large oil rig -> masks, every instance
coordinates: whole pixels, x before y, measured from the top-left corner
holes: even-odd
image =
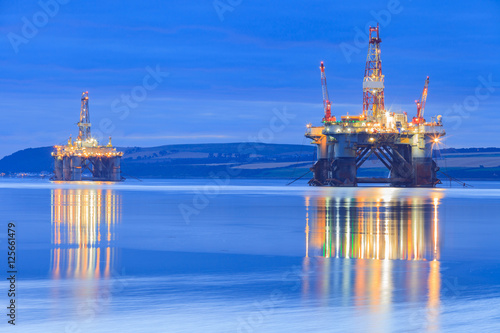
[[[107,146],[100,146],[97,140],[91,136],[91,127],[88,102],[89,101],[88,92],[82,93],[81,102],[80,119],[78,123],[79,134],[76,140],[72,140],[71,135],[66,146],[55,146],[55,151],[51,153],[54,158],[54,175],[53,180],[60,181],[81,181],[83,172],[87,169],[92,176],[88,180],[103,181],[122,181],[120,163],[123,152],[118,152],[112,145],[110,136]]]
[[[324,112],[323,125],[315,127],[308,123],[305,136],[313,140],[312,143],[317,145],[317,160],[311,169],[313,177],[308,184],[316,186],[356,186],[360,183],[387,183],[392,186],[411,187],[432,187],[441,183],[436,174],[439,169],[432,157],[433,148],[445,134],[441,116],[433,117],[429,123],[424,118],[424,113],[428,90],[429,76],[425,81],[421,99],[416,101],[417,113],[409,123],[406,112],[392,112],[386,109],[384,103],[384,77],[381,64],[379,26],[369,28],[369,45],[363,83],[363,112],[359,115],[344,115],[339,121],[332,115],[331,102],[328,93],[324,63],[320,65]],[[375,156],[388,170],[388,177],[357,177],[357,171],[371,156]]]

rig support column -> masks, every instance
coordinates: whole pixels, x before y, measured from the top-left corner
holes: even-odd
[[[327,136],[323,135],[316,140],[317,148],[317,160],[311,169],[313,172],[313,178],[309,184],[320,186],[324,186],[327,182],[329,171],[330,165],[328,157],[328,149]]]
[[[440,182],[437,176],[437,172],[439,169],[432,157],[432,139],[424,134],[420,133],[413,137],[412,150],[413,181],[413,186],[420,187],[433,187]]]
[[[101,178],[105,178],[104,174],[103,176],[104,165],[103,167],[103,162],[101,158],[95,158],[91,161],[93,162],[93,177],[97,179]]]
[[[331,174],[332,173],[332,185],[337,186],[357,186],[357,182],[356,149],[357,136],[353,135],[349,137],[345,135],[337,135],[334,151],[335,159],[332,164]]]
[[[398,144],[392,146],[388,153],[392,153],[391,158],[391,171],[390,169],[391,186],[407,186],[412,184],[414,179],[414,172],[413,168],[411,150],[411,146],[407,144]]]
[[[81,181],[82,177],[82,171],[81,164],[82,160],[81,157],[77,156],[73,156],[71,159],[71,180],[76,181]]]
[[[71,157],[67,156],[64,156],[63,159],[63,180],[67,181],[71,180]]]
[[[116,157],[111,160],[112,162],[112,168],[113,166],[111,178],[113,181],[117,181],[121,180],[121,171],[120,162],[121,158],[120,157]]]
[[[63,180],[63,158],[59,156],[54,159],[54,166],[55,180],[59,180],[57,181]]]

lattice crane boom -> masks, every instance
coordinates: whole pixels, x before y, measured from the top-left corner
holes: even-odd
[[[418,117],[423,119],[426,102],[428,91],[429,80],[429,76],[427,76],[422,94],[419,110],[418,108],[417,118]]]
[[[325,115],[323,119],[323,122],[331,122],[336,121],[336,118],[331,116],[331,104],[328,93],[327,83],[325,69],[324,64],[322,61],[320,66],[321,74],[321,83],[322,85],[323,103]]]
[[[417,116],[413,119],[413,123],[418,124],[424,123],[424,114],[427,97],[428,91],[429,80],[429,76],[427,76],[424,86],[422,94],[421,99],[415,101],[417,108]]]

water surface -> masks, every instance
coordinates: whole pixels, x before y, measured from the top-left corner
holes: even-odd
[[[53,183],[37,180],[2,180],[0,184],[0,211],[4,221],[13,220],[17,226],[19,269],[17,331],[24,332],[302,332],[361,331],[365,332],[500,331],[500,270],[499,249],[500,183],[474,183],[474,188],[403,189],[399,188],[314,188],[301,183],[286,187],[282,181],[233,180],[226,185],[210,180],[155,180],[118,183]],[[1,234],[3,245],[7,235]]]

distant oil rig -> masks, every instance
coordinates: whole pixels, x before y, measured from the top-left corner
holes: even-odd
[[[58,181],[81,181],[83,172],[88,169],[92,176],[89,180],[100,181],[118,181],[122,180],[120,162],[124,152],[118,152],[112,145],[110,136],[108,145],[104,146],[100,146],[97,140],[91,136],[91,127],[88,102],[89,101],[88,92],[83,92],[81,99],[80,121],[78,122],[79,134],[76,140],[72,140],[71,135],[66,146],[55,146],[55,151],[51,153],[54,158],[54,175],[53,180]]]
[[[369,46],[363,82],[363,114],[341,116],[340,122],[331,114],[331,102],[329,98],[324,63],[320,64],[324,111],[323,126],[315,127],[308,123],[305,136],[313,140],[312,143],[317,145],[317,160],[311,169],[313,177],[308,184],[315,186],[356,186],[360,183],[387,183],[392,186],[407,187],[432,187],[441,183],[436,174],[439,169],[432,157],[433,145],[439,142],[441,137],[445,135],[440,115],[428,122],[423,119],[428,89],[429,77],[426,79],[421,99],[416,101],[417,115],[409,123],[406,112],[395,113],[385,109],[384,100],[384,77],[381,64],[379,26],[369,28]],[[388,170],[388,177],[357,177],[357,171],[373,154]]]

